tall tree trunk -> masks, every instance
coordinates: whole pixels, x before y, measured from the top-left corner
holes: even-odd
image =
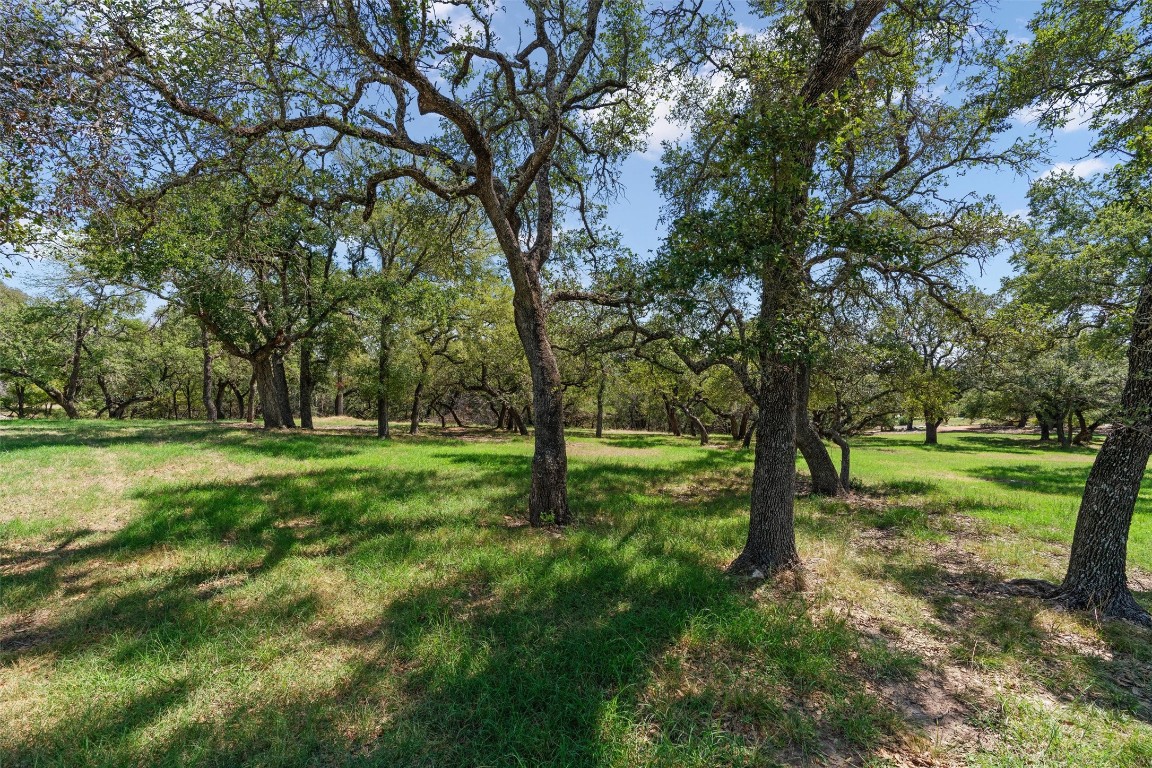
[[[380,349],[378,355],[377,378],[377,401],[376,405],[377,425],[377,438],[386,439],[390,438],[390,420],[388,390],[388,386],[390,378],[390,343],[387,337],[391,319],[385,318],[381,323]]]
[[[805,363],[797,366],[796,381],[796,408],[795,412],[797,445],[808,467],[811,478],[813,494],[827,496],[836,496],[846,489],[842,488],[836,468],[825,445],[810,420],[808,407],[810,390],[810,369]]]
[[[595,436],[602,439],[603,433],[604,399],[606,380],[606,376],[603,366],[601,366],[601,374],[597,390],[597,405],[595,423]]]
[[[764,355],[759,382],[757,429],[751,495],[749,531],[743,550],[729,567],[729,572],[758,576],[765,576],[799,564],[794,527],[796,373],[792,366]]]
[[[571,516],[567,495],[567,460],[564,433],[564,412],[562,378],[546,329],[546,314],[538,272],[530,265],[522,274],[515,267],[512,271],[514,289],[514,315],[517,331],[525,351],[532,377],[535,440],[529,499],[529,522],[538,526],[548,519],[560,526],[569,523]]]
[[[424,379],[422,374],[415,387],[413,397],[410,421],[409,433],[413,435],[417,434],[419,430],[420,412],[419,413],[422,392],[424,387]]]
[[[925,445],[938,445],[938,426],[942,423],[942,419],[938,419],[935,414],[925,409],[925,426],[926,430],[925,439]]]
[[[1070,608],[1095,610],[1106,616],[1126,619],[1152,626],[1152,618],[1136,601],[1127,587],[1126,566],[1126,548],[1132,518],[1143,475],[1152,451],[1152,272],[1148,272],[1141,289],[1133,319],[1132,336],[1128,352],[1128,373],[1122,397],[1120,419],[1098,452],[1087,480],[1077,519],[1067,572],[1057,594],[1057,601]]]
[[[303,429],[314,429],[312,406],[315,384],[311,366],[312,358],[312,343],[306,339],[300,342],[299,361],[300,424]]]
[[[212,367],[213,357],[211,350],[210,340],[207,328],[203,322],[200,322],[200,338],[202,350],[202,395],[207,422],[217,422],[218,416],[217,401],[214,396]]]

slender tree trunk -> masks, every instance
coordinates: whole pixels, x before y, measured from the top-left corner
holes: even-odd
[[[510,407],[507,428],[510,431],[514,429],[522,436],[528,436],[528,431],[523,419],[519,412],[514,408]]]
[[[841,487],[841,483],[834,464],[824,443],[811,423],[808,410],[810,387],[810,373],[807,364],[798,365],[796,377],[796,435],[797,445],[808,467],[811,478],[813,494],[827,496],[836,496],[846,489]]]
[[[245,408],[244,412],[244,416],[247,423],[254,423],[255,419],[255,410],[258,391],[255,372],[250,379],[247,395],[247,403],[246,408],[242,399],[240,403],[241,408]]]
[[[508,408],[507,404],[501,403],[496,420],[495,429],[500,430],[504,428],[505,420],[507,416]]]
[[[752,418],[744,435],[742,445],[743,449],[749,449],[751,446],[751,442],[756,430],[758,418]]]
[[[420,412],[419,413],[422,392],[424,387],[424,380],[422,376],[415,386],[413,397],[410,421],[409,433],[413,435],[417,434],[419,430]]]
[[[748,434],[749,426],[749,422],[751,414],[751,406],[745,406],[742,412],[740,420],[738,433],[734,438],[738,440],[744,440]]]
[[[460,418],[455,410],[454,406],[448,406],[448,412],[452,417],[457,427],[464,428],[465,425]]]
[[[312,344],[306,339],[300,343],[299,360],[300,423],[303,429],[314,429],[313,414],[312,408],[315,383],[311,368],[312,356]]]
[[[338,367],[336,373],[335,382],[334,411],[334,416],[345,416],[345,386],[342,369]]]
[[[1055,421],[1057,436],[1059,443],[1062,448],[1066,448],[1070,446],[1070,442],[1065,427],[1065,421],[1063,416],[1061,413]]]
[[[390,377],[391,349],[390,341],[391,317],[385,316],[381,318],[377,373],[377,437],[381,439],[390,439],[390,422],[388,388]]]
[[[910,432],[914,431],[915,427],[914,422],[914,415],[909,411],[905,424],[905,431]]]
[[[606,382],[606,377],[603,367],[601,367],[601,375],[597,390],[597,406],[595,422],[595,436],[602,439],[603,433],[604,403],[604,398]]]
[[[275,387],[275,400],[281,411],[281,419],[288,428],[295,428],[295,422],[293,416],[286,372],[283,357],[283,353],[278,350],[272,354],[272,363]]]
[[[925,425],[926,429],[925,442],[926,445],[938,445],[938,427],[942,421],[936,418],[936,415],[926,410],[925,413]]]
[[[1089,475],[1078,514],[1067,572],[1056,596],[1060,603],[1070,608],[1095,610],[1106,616],[1126,619],[1152,626],[1152,618],[1136,601],[1127,587],[1126,564],[1127,540],[1139,490],[1152,449],[1152,275],[1152,271],[1145,276],[1134,315],[1132,336],[1128,352],[1128,373],[1121,401],[1121,418],[1098,452]]]
[[[709,434],[702,420],[694,414],[685,406],[681,406],[692,428],[692,432],[699,436],[700,445],[707,445],[709,441]]]
[[[213,400],[216,412],[216,417],[219,418],[224,414],[225,407],[224,402],[226,391],[226,387],[223,381],[216,383],[214,398]],[[228,418],[231,418],[231,411],[229,407],[228,412]]]
[[[850,477],[850,454],[851,450],[848,441],[838,432],[834,431],[832,434],[832,440],[837,445],[840,450],[841,456],[839,480],[841,487],[846,491],[851,488]]]
[[[208,331],[205,325],[201,321],[200,326],[200,338],[202,350],[202,395],[207,422],[216,422],[218,418],[217,400],[214,398],[212,365],[213,359]]]
[[[660,394],[666,411],[669,432],[678,437],[682,434],[678,419],[674,408],[664,394]]]
[[[729,572],[759,576],[765,576],[799,564],[794,527],[796,374],[794,369],[778,360],[764,356],[760,374],[756,442],[751,494],[750,521],[747,539],[742,552],[729,567]]]
[[[515,291],[513,301],[515,322],[531,371],[533,390],[533,418],[535,430],[535,441],[529,500],[529,522],[538,526],[548,519],[560,526],[569,523],[571,518],[567,495],[567,460],[564,433],[564,412],[562,378],[546,329],[546,315],[538,273],[530,264],[524,273],[513,267],[512,274]]]
[[[1021,414],[1017,421],[1016,426],[1017,429],[1025,429],[1027,426],[1029,418],[1028,414],[1024,413],[1026,414]]]
[[[16,397],[16,410],[18,419],[25,419],[25,388],[21,385],[14,385],[14,390]]]

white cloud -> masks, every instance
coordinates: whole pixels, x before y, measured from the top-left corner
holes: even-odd
[[[662,152],[664,142],[677,143],[688,135],[688,127],[670,116],[674,105],[670,100],[660,99],[654,108],[652,124],[649,129],[646,147],[642,154],[645,158],[654,162],[659,160]]]
[[[1057,163],[1048,170],[1041,174],[1040,178],[1044,178],[1060,172],[1071,172],[1075,177],[1084,178],[1108,170],[1113,166],[1099,158],[1088,158],[1083,160],[1074,162],[1063,162]]]

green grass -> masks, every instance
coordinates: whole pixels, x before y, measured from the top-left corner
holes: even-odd
[[[523,526],[531,442],[480,430],[461,437],[434,435],[383,442],[348,432],[269,434],[239,427],[160,423],[0,423],[0,766],[693,766],[846,763],[881,765],[917,760],[982,765],[1152,765],[1152,639],[1143,630],[1050,611],[1038,601],[999,596],[987,588],[1004,577],[1059,577],[1092,449],[1050,450],[1020,436],[944,433],[936,449],[902,433],[861,439],[852,457],[863,491],[847,500],[800,499],[797,524],[807,570],[758,588],[728,580],[722,570],[744,541],[750,452],[653,435],[572,436],[569,493],[580,524],[562,532]],[[1130,560],[1137,585],[1152,587],[1152,501],[1143,498],[1133,526]]]

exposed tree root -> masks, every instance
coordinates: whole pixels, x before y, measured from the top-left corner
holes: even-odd
[[[1004,583],[998,586],[997,591],[1003,594],[1039,598],[1062,610],[1091,612],[1095,616],[1101,619],[1119,620],[1126,621],[1152,629],[1152,616],[1135,599],[1128,590],[1114,596],[1104,603],[1090,596],[1067,590],[1061,585],[1037,579],[1016,579]]]

